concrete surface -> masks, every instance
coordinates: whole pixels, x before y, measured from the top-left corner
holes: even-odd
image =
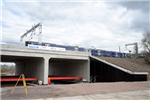
[[[124,92],[114,93],[98,94],[87,95],[81,96],[65,97],[52,98],[40,99],[35,99],[36,100],[150,100],[150,90],[144,90],[140,91],[134,91]],[[31,100],[35,100],[33,99],[31,99]]]
[[[66,60],[61,62],[60,63],[58,59],[56,62],[52,62],[55,60],[50,60],[49,69],[49,75],[62,76],[72,76],[79,77],[83,77],[83,79],[89,79],[90,77],[90,70],[89,61],[80,60],[80,61],[78,60],[73,60],[75,61]],[[91,80],[86,80],[89,81]]]
[[[27,77],[37,78],[43,82],[45,82],[42,84],[47,84],[48,76],[48,71],[47,73],[48,67],[48,65],[46,67],[46,63],[48,64],[48,62],[45,62],[44,63],[45,59],[40,58],[42,59],[28,61],[22,62],[17,62],[16,65],[15,71],[15,75],[20,76],[23,72],[26,78]],[[44,77],[46,77],[45,81],[44,78]],[[45,68],[46,71],[44,71]]]
[[[73,51],[55,51],[40,49],[32,49],[25,46],[7,45],[9,44],[1,44],[1,50],[0,55],[2,55],[2,58],[1,57],[2,62],[6,62],[5,61],[7,62],[13,60],[13,59],[9,58],[11,57],[12,56],[15,58],[15,57],[17,58],[15,59],[14,60],[14,61],[17,60],[18,61],[17,57],[18,58],[25,57],[44,57],[42,58],[46,57],[55,58],[75,59],[88,60],[88,58],[90,54],[89,52],[85,52]],[[7,57],[7,59],[3,59],[4,58],[3,56]],[[8,58],[7,56],[11,56]]]
[[[1,58],[1,62],[15,62],[16,64],[16,75],[24,74],[26,75],[24,76],[37,78],[42,81],[44,85],[47,85],[48,83],[48,75],[68,76],[73,76],[82,77],[88,81],[89,83],[90,79],[90,61],[89,57],[93,57],[92,58],[105,63],[112,66],[113,67],[123,71],[130,74],[146,75],[147,78],[148,74],[148,73],[141,72],[143,73],[135,73],[128,70],[126,70],[118,66],[107,62],[95,57],[91,56],[91,53],[89,52],[70,51],[55,51],[39,49],[32,49],[25,46],[20,46],[4,44],[1,44],[1,53],[0,51]]]
[[[25,74],[25,76],[30,77],[32,77],[37,78],[43,82],[43,84],[48,84],[49,64],[51,58],[59,59],[63,59],[83,61],[79,64],[75,64],[77,65],[73,66],[79,68],[78,66],[79,66],[83,73],[83,70],[88,71],[82,74],[83,75],[85,76],[82,76],[88,80],[90,80],[89,73],[89,66],[88,61],[89,63],[89,57],[90,53],[88,52],[70,51],[54,51],[50,50],[34,49],[29,48],[25,46],[20,46],[4,44],[1,44],[1,53],[0,51],[1,58],[1,62],[12,62],[16,63],[16,69],[15,73],[16,75]],[[79,73],[76,73],[73,75],[78,76]],[[72,69],[68,70],[66,69],[65,73],[66,72],[68,72]],[[55,67],[55,71],[57,70]],[[74,72],[73,70],[70,72]],[[50,69],[51,71],[53,70],[51,69]],[[77,71],[78,70],[74,71],[77,72]],[[71,68],[73,68],[72,66]],[[68,66],[69,68],[69,65]],[[82,68],[83,66],[83,69]]]

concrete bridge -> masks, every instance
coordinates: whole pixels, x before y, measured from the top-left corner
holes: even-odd
[[[82,77],[88,81],[90,81],[90,70],[89,59],[90,53],[86,52],[72,51],[56,51],[37,49],[32,49],[25,46],[20,46],[4,44],[1,44],[1,53],[0,51],[1,58],[1,62],[14,62],[16,65],[15,75],[19,75],[23,73],[24,73],[26,77],[32,77],[37,78],[43,82],[43,84],[47,84],[48,82],[48,75],[65,76],[73,76]]]
[[[20,46],[4,44],[1,44],[1,53],[0,51],[1,58],[1,62],[14,62],[16,65],[15,71],[15,75],[18,76],[24,73],[26,77],[33,78],[37,78],[43,82],[43,84],[48,84],[48,76],[51,75],[58,76],[79,77],[83,77],[83,79],[85,79],[89,82],[91,81],[90,77],[93,77],[94,82],[107,82],[128,81],[145,81],[149,78],[149,73],[147,72],[133,72],[129,70],[125,69],[120,66],[118,66],[103,60],[97,57],[91,56],[91,53],[87,52],[71,51],[60,51],[37,49],[32,49],[25,46]],[[122,58],[117,58],[120,59],[124,59]]]

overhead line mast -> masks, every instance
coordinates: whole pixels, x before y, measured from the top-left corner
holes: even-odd
[[[135,45],[135,60],[138,55],[138,43],[131,43],[129,44],[125,44],[127,50],[127,46],[131,45]]]
[[[20,38],[21,43],[22,42],[24,37],[26,36],[27,38],[27,33],[28,35],[31,31],[32,33],[35,32],[36,27],[37,28],[39,28],[38,40],[39,44],[42,44],[42,23],[41,22],[39,23],[38,24],[33,26],[30,30],[27,30],[27,32],[23,34]],[[35,33],[33,34],[31,34],[31,38],[32,40],[32,35],[35,35]]]

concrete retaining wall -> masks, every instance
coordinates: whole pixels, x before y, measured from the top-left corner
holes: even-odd
[[[48,80],[47,82],[48,78],[48,69],[46,73],[45,70],[44,72],[45,68],[48,68],[48,64],[46,67],[45,63],[45,59],[43,58],[41,58],[41,59],[29,61],[21,62],[17,62],[16,65],[15,75],[19,75],[18,76],[22,74],[24,74],[26,78],[27,77],[31,77],[29,78],[33,77],[31,78],[37,78],[43,82],[43,84],[47,84]],[[46,77],[45,79],[43,78]],[[47,76],[46,74],[47,72]]]
[[[82,77],[88,81],[89,81],[89,74],[90,76],[89,69],[89,62],[87,61],[66,61],[68,62],[64,61],[66,62],[56,63],[50,62],[49,71],[49,75],[62,76],[69,76]]]
[[[49,60],[50,58],[65,59],[71,59],[72,61],[76,60],[80,61],[84,61],[84,62],[77,64],[77,61],[76,63],[72,63],[66,62],[69,64],[64,64],[64,62],[61,66],[66,66],[66,69],[62,72],[67,74],[62,74],[61,72],[61,75],[77,76],[81,76],[89,80],[89,65],[88,63],[89,59],[89,55],[92,55],[88,52],[68,51],[54,51],[50,50],[34,49],[28,48],[25,46],[18,46],[5,44],[1,44],[1,51],[0,53],[2,62],[15,62],[16,64],[16,69],[15,73],[16,75],[25,74],[26,77],[32,77],[37,78],[40,80],[42,80],[43,84],[47,84],[48,82],[49,64]],[[60,71],[60,67],[58,68],[54,68],[54,71]],[[52,64],[52,66],[59,66],[61,65],[59,64]],[[71,67],[68,65],[71,64]],[[76,66],[77,68],[77,69],[75,68]],[[77,65],[72,65],[75,64]],[[53,71],[52,69],[51,71]]]

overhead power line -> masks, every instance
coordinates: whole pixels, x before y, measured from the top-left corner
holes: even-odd
[[[1,21],[0,22],[3,23],[15,25],[26,26],[30,27],[28,26],[30,25],[19,24],[7,22]]]
[[[93,34],[87,35],[79,34],[75,32],[66,32],[58,30],[48,29],[50,28],[45,28],[43,27],[44,30],[54,31],[53,33],[51,32],[53,34],[50,34],[51,39],[52,38],[58,38],[56,39],[60,38],[58,39],[63,38],[59,35],[63,35],[65,33],[66,38],[64,39],[68,41],[68,39],[71,39],[67,37],[71,35],[72,37],[72,35],[75,36],[73,35],[77,36],[81,36],[90,38],[94,38],[95,40],[95,37],[98,37],[99,39],[103,39],[107,41],[107,40],[116,41],[116,38],[112,38],[110,39],[106,37],[107,38],[103,37],[102,36],[101,34],[99,38],[99,36],[91,35]],[[2,21],[0,21],[0,22],[8,24],[15,25],[24,26],[22,27],[26,26],[28,28],[32,27],[30,25],[20,24],[13,23]],[[12,34],[5,32],[1,32],[4,33],[6,34],[4,35],[12,35]],[[55,32],[60,33],[62,34],[55,34]],[[19,35],[15,35],[13,32],[13,36],[17,36]],[[44,34],[43,35],[44,37]]]
[[[58,33],[64,34],[64,33],[69,35],[77,35],[78,36],[90,37],[91,38],[91,37],[94,37],[94,35],[91,34],[88,36],[87,35],[79,34],[75,32],[64,32],[64,31],[58,31],[58,30],[48,29],[48,28],[44,28],[44,26],[41,28],[46,30],[54,31]],[[100,37],[99,37],[100,39],[107,39],[107,40],[112,40],[113,41],[117,39],[108,39],[108,38],[103,38],[103,37],[101,37],[101,34]],[[15,24],[15,23],[10,23],[15,25],[22,25],[22,26],[27,26],[27,25],[23,25],[23,24]],[[9,23],[9,22],[4,22],[4,23]],[[28,26],[31,27],[31,26]],[[3,22],[3,21],[2,21]],[[18,30],[18,29],[17,29]]]

